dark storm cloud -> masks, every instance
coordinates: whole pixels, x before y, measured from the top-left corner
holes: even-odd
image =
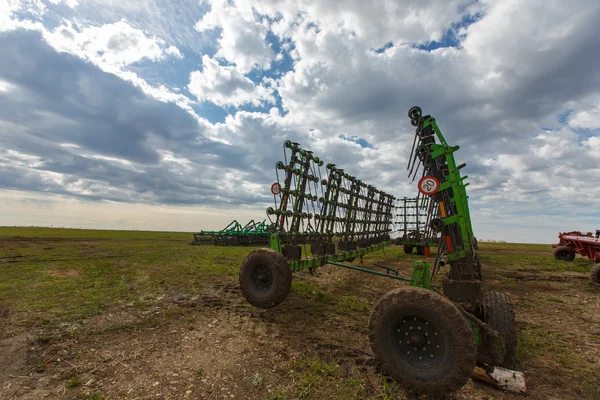
[[[58,53],[45,43],[38,32],[28,31],[14,31],[0,35],[0,78],[17,86],[15,94],[9,92],[0,97],[1,110],[0,119],[18,124],[27,124],[29,133],[42,140],[73,143],[107,156],[124,158],[142,163],[152,164],[158,162],[158,154],[147,142],[149,135],[156,135],[169,139],[177,137],[191,139],[199,134],[199,126],[194,118],[173,103],[162,103],[147,96],[141,90],[113,75],[105,73],[95,66],[65,53]],[[11,133],[6,131],[2,136],[10,138]],[[48,126],[53,121],[55,126]]]
[[[95,200],[103,199],[130,202],[149,202],[183,204],[219,204],[223,202],[223,172],[247,165],[245,149],[210,141],[203,136],[202,128],[194,117],[176,105],[155,100],[131,84],[69,54],[56,52],[42,38],[39,32],[19,30],[0,34],[0,80],[9,83],[9,91],[0,91],[0,188],[27,190],[64,194]],[[265,201],[262,197],[241,191],[226,201],[247,202]],[[169,152],[166,162],[159,150]],[[250,165],[249,172],[260,167]]]

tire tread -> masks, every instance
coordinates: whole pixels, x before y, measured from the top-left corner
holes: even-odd
[[[248,302],[255,307],[265,309],[271,308],[281,303],[288,295],[291,289],[292,275],[286,259],[281,253],[269,248],[260,248],[252,251],[245,259],[242,264],[239,274],[239,282],[242,293]],[[245,267],[255,262],[260,262],[264,264],[270,264],[273,268],[273,291],[266,296],[255,293],[252,289],[252,285],[251,278],[245,272]]]
[[[416,393],[434,396],[444,396],[457,390],[464,386],[468,381],[476,364],[477,350],[473,334],[463,315],[450,300],[436,293],[425,289],[413,287],[403,287],[387,293],[377,303],[371,315],[369,323],[369,336],[371,347],[383,370],[407,389]],[[382,339],[378,334],[379,329],[388,311],[398,304],[411,304],[437,311],[455,329],[452,333],[453,337],[460,339],[451,343],[455,348],[455,367],[448,375],[429,380],[421,379],[414,379],[404,374],[393,365],[385,351]]]
[[[510,369],[514,369],[516,362],[517,341],[514,310],[509,299],[505,294],[495,291],[489,291],[484,296],[484,321],[494,327],[504,339],[506,351],[504,361],[502,366]]]

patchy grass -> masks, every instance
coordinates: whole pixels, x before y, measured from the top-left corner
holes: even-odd
[[[69,388],[75,388],[81,385],[82,383],[81,378],[77,376],[72,378],[67,381],[66,386]]]
[[[351,270],[329,266],[311,275],[306,272],[295,273],[290,298],[271,310],[258,310],[246,304],[237,287],[237,273],[251,247],[190,246],[191,233],[112,231],[34,228],[0,228],[0,315],[4,322],[0,329],[4,338],[21,331],[35,332],[35,341],[27,356],[27,370],[44,382],[55,382],[54,388],[80,399],[123,398],[153,398],[159,393],[166,398],[202,397],[226,398],[224,388],[235,393],[235,398],[262,399],[407,399],[400,385],[381,374],[369,351],[367,325],[371,308],[384,293],[404,283]],[[554,260],[550,245],[480,243],[485,289],[504,291],[511,299],[517,315],[518,345],[517,369],[525,371],[531,398],[600,399],[600,324],[598,313],[600,287],[590,282],[587,274],[593,263],[579,257],[570,263]],[[410,276],[413,262],[424,258],[415,254],[405,255],[401,247],[394,246],[366,256],[364,267],[377,263],[395,267],[405,276]],[[486,398],[511,399],[510,395],[471,382],[459,394],[457,399]],[[216,355],[216,359],[203,362],[202,357]],[[93,378],[102,382],[86,384]]]
[[[208,246],[200,248],[189,245],[191,234],[159,232],[113,231],[36,228],[0,228],[0,268],[2,276],[0,283],[0,307],[20,312],[26,325],[57,325],[63,322],[76,322],[100,313],[116,305],[129,305],[143,310],[161,298],[192,297],[201,294],[206,287],[205,281],[217,278],[223,281],[235,282],[241,262],[250,249],[237,247],[228,248]]]
[[[327,294],[322,290],[324,289],[314,287],[311,283],[304,281],[293,281],[292,284],[291,290],[300,294],[305,297],[312,299],[319,303],[325,304],[329,302],[329,298]]]
[[[489,243],[485,242],[479,244],[481,262],[485,265],[492,265],[500,267],[516,267],[524,270],[560,272],[562,271],[587,272],[591,269],[590,261],[578,255],[572,262],[565,262],[554,259],[551,245],[527,244],[499,243]]]
[[[368,312],[370,307],[369,303],[355,296],[349,295],[342,295],[337,300],[337,306],[341,307],[342,310],[353,312]]]

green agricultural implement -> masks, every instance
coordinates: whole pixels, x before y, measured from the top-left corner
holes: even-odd
[[[193,234],[194,239],[189,243],[193,245],[209,245],[232,246],[246,246],[269,245],[270,235],[269,227],[265,220],[258,224],[253,220],[242,226],[236,219],[224,228],[218,231],[203,231]]]
[[[432,199],[428,196],[422,197],[418,196],[413,198],[405,197],[397,199],[397,204],[396,208],[397,212],[395,222],[396,232],[400,235],[393,240],[394,244],[403,246],[403,249],[406,254],[412,254],[414,250],[419,255],[426,255],[427,250],[432,247],[437,247],[440,237],[440,232],[432,229],[430,225],[430,220],[439,213],[434,208],[438,205],[430,201]]]
[[[268,248],[255,249],[243,261],[239,275],[241,291],[248,302],[258,308],[268,309],[281,303],[290,292],[293,272],[307,269],[312,270],[329,264],[411,283],[385,294],[376,304],[369,319],[369,339],[373,353],[384,371],[410,391],[432,395],[444,395],[460,389],[476,370],[484,371],[487,378],[502,386],[525,392],[522,373],[512,371],[500,380],[500,373],[515,367],[517,342],[513,309],[507,296],[498,292],[484,290],[476,240],[471,225],[465,179],[453,157],[459,146],[449,146],[432,116],[423,116],[420,107],[412,107],[408,114],[416,132],[408,167],[410,178],[418,180],[419,196],[425,203],[427,229],[438,236],[436,258],[432,265],[423,261],[415,261],[411,277],[405,277],[393,267],[375,263],[374,269],[348,264],[356,258],[393,244],[391,237],[395,197],[361,181],[333,164],[328,164],[322,174],[323,161],[298,145],[287,140],[284,144],[285,161],[276,163],[277,181],[271,187],[276,206],[267,208],[267,216],[275,218]],[[442,269],[445,273],[440,285],[433,284],[432,280]]]

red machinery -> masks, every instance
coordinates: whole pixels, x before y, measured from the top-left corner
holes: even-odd
[[[554,249],[554,256],[557,260],[566,261],[572,261],[577,253],[593,261],[600,262],[600,230],[596,230],[595,237],[590,233],[584,234],[578,231],[559,233],[559,243],[551,245]],[[594,266],[591,271],[591,277],[595,282],[600,283],[600,263]]]

